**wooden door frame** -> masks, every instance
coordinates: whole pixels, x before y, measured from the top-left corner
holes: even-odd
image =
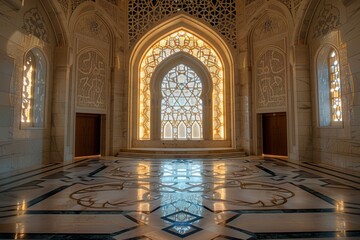
[[[256,155],[263,155],[263,148],[264,150],[263,141],[263,121],[262,119],[264,114],[281,113],[285,113],[286,117],[286,121],[287,141],[287,156],[289,157],[290,152],[289,151],[290,147],[289,130],[289,121],[288,112],[286,111],[274,111],[272,112],[259,112],[255,113],[255,126],[254,131],[255,129],[254,136],[255,140],[254,141],[255,145],[254,150]]]
[[[106,128],[110,125],[107,123],[108,117],[107,119],[106,114],[102,113],[88,112],[79,111],[75,112],[74,130],[73,141],[73,157],[75,157],[76,147],[76,119],[78,114],[88,114],[99,115],[100,117],[100,147],[100,156],[105,156],[108,151],[106,142],[107,142],[108,133],[108,129]]]

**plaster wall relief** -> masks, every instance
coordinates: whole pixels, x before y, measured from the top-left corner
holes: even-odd
[[[76,25],[75,32],[82,34],[91,38],[99,40],[101,42],[107,43],[109,44],[111,40],[109,31],[108,31],[107,27],[104,23],[98,16],[94,15],[87,15],[82,17],[80,21],[78,21]]]
[[[323,37],[324,36],[332,31],[336,30],[339,27],[340,23],[340,10],[336,7],[330,3],[326,3],[318,14],[316,22],[314,26],[313,33],[313,38]]]
[[[254,41],[258,41],[265,40],[269,42],[268,39],[274,36],[276,36],[282,33],[286,33],[287,30],[287,26],[283,19],[278,16],[274,15],[268,15],[262,19],[258,24],[253,33],[253,39]]]
[[[258,110],[271,108],[286,107],[286,62],[285,58],[283,54],[277,50],[268,50],[263,54],[261,55],[257,61],[256,66],[256,106]]]
[[[49,42],[49,37],[47,28],[43,17],[41,13],[37,7],[34,7],[25,12],[23,18],[23,26],[22,28],[28,33],[33,35],[46,42]]]
[[[257,57],[254,62],[255,68],[255,99],[257,111],[267,111],[266,109],[282,108],[283,110],[286,106],[286,63],[287,65],[286,57],[283,52],[286,47],[285,35],[287,30],[287,25],[279,15],[268,14],[259,21],[253,32],[253,36],[252,37],[254,42],[253,51]]]
[[[106,93],[106,66],[103,57],[94,50],[89,50],[79,55],[77,63],[77,107],[84,108],[92,108],[105,110],[106,108],[105,91]]]
[[[76,73],[76,87],[77,91],[76,98],[76,107],[92,112],[101,110],[104,114],[107,109],[107,83],[109,76],[108,72],[109,66],[110,47],[111,41],[110,33],[106,25],[99,16],[92,14],[84,15],[77,21],[75,29],[76,35],[76,49],[77,54]]]

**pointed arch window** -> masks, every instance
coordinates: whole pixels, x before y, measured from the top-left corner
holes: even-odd
[[[202,135],[203,105],[201,97],[202,91],[202,82],[196,73],[189,67],[183,64],[179,64],[173,68],[165,75],[161,85],[162,98],[161,105],[161,139],[202,139]]]
[[[170,33],[157,41],[151,46],[143,56],[140,62],[139,74],[138,97],[138,140],[150,140],[151,132],[151,111],[152,107],[150,82],[153,74],[158,66],[169,57],[181,52],[185,53],[199,60],[206,68],[210,76],[212,83],[212,104],[211,108],[212,116],[212,131],[211,135],[213,140],[225,140],[225,107],[224,94],[225,90],[224,71],[222,60],[215,49],[206,42],[195,35],[184,30],[180,30],[175,32]],[[191,133],[185,136],[192,138],[192,127],[195,128],[199,125],[200,129],[194,131],[195,136],[202,136],[201,129],[201,124],[199,123],[193,127],[184,123],[186,131],[190,131]],[[173,133],[177,131],[177,125],[171,124]],[[163,132],[164,126],[165,125],[161,126]],[[173,139],[178,137],[172,136]]]
[[[317,73],[318,75],[318,98],[319,120],[319,127],[339,126],[343,121],[342,114],[341,86],[340,69],[340,65],[338,52],[334,48],[330,47],[324,47],[321,51],[318,57]]]
[[[45,101],[46,79],[46,63],[43,53],[38,49],[34,48],[27,52],[25,56],[22,89],[21,121],[21,127],[44,127],[44,113]]]
[[[329,71],[330,93],[331,111],[332,121],[335,122],[341,122],[342,120],[342,111],[341,92],[340,75],[339,58],[337,52],[334,50],[332,50],[329,55],[328,59]]]

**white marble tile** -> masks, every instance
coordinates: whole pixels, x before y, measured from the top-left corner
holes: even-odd
[[[40,237],[44,239],[57,235],[66,238],[102,239],[106,238],[117,239],[210,239],[291,238],[295,237],[305,239],[342,236],[360,237],[360,217],[358,181],[359,176],[336,169],[313,163],[290,163],[285,160],[263,159],[254,157],[213,160],[194,160],[188,159],[166,160],[126,158],[107,157],[103,159],[89,159],[63,164],[57,164],[28,169],[24,172],[18,171],[0,178],[0,238],[14,238],[20,234],[31,238]]]

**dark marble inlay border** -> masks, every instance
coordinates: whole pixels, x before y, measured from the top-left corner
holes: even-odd
[[[33,240],[37,239],[58,240],[111,240],[116,240],[108,234],[97,233],[91,234],[79,234],[75,233],[67,234],[42,233],[25,233],[21,235],[21,238],[19,238],[19,234],[11,233],[0,233],[0,240],[21,239]]]
[[[86,161],[90,160],[88,159],[84,159],[82,160],[78,160],[75,162],[70,163],[65,165],[62,165],[58,167],[44,171],[40,173],[35,174],[28,176],[15,180],[8,182],[4,184],[0,184],[0,187],[8,185],[19,181],[24,180],[29,178],[38,176],[43,174],[49,172],[66,167],[71,165],[76,164],[80,162],[87,160]],[[3,192],[7,191],[5,190],[1,191],[0,192],[0,193]]]
[[[292,164],[303,168],[312,170],[313,171],[321,173],[337,178],[347,181],[357,184],[360,184],[360,182],[345,178],[346,177],[341,177],[333,174],[316,169],[314,169],[310,167],[305,166],[292,162],[290,162],[288,161],[275,158],[275,159],[279,161],[286,162],[288,164]],[[355,188],[354,186],[354,189],[359,190],[360,190],[359,188]]]
[[[256,165],[256,167],[264,171],[272,176],[272,177],[277,176],[277,174],[270,170],[262,166]]]
[[[150,213],[146,211],[132,210],[113,210],[109,211],[105,210],[101,211],[93,210],[28,210],[27,209],[26,214],[33,215],[125,215],[131,213],[139,213],[148,214]]]
[[[340,231],[324,231],[304,232],[292,232],[264,233],[254,233],[256,237],[256,239],[287,239],[291,238],[296,239],[317,238],[337,238],[338,234],[340,236],[342,236],[338,238],[349,237],[359,237],[360,235],[360,231],[350,231],[352,230],[344,232]]]
[[[16,174],[11,175],[6,177],[0,178],[0,181],[6,179],[12,178],[25,174],[32,172],[33,172],[44,169],[57,165],[61,164],[59,163],[54,163],[52,164],[48,164],[45,166],[30,170]]]
[[[349,176],[356,178],[359,178],[360,180],[360,172],[359,175],[355,175],[348,173],[347,173],[333,169],[327,167],[322,165],[323,166],[319,166],[313,163],[308,162],[304,162],[304,164],[305,164],[316,167],[320,167],[324,169],[326,169],[330,171],[339,173],[344,175]]]

